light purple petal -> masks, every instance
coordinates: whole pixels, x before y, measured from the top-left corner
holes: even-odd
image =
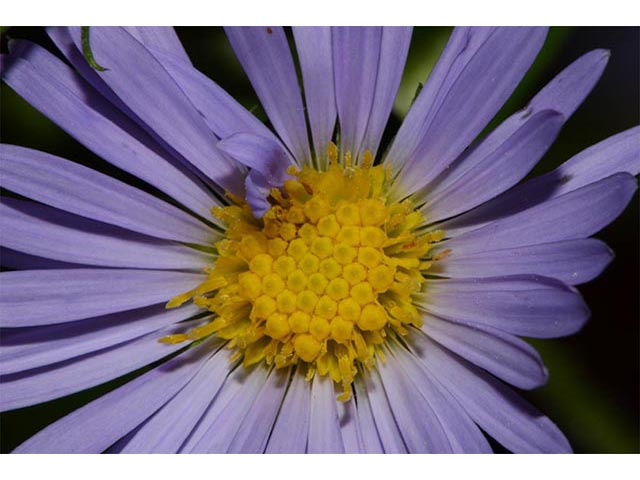
[[[553,171],[528,181],[471,211],[440,225],[451,237],[480,227],[497,219],[509,216],[607,177],[618,172],[626,172],[636,176],[640,171],[640,127],[635,127],[613,136],[579,153]]]
[[[167,310],[162,304],[151,307],[102,316],[74,322],[33,327],[4,329],[1,331],[0,352],[0,374],[4,375],[45,366],[104,349],[142,336],[172,324],[189,318],[201,311],[198,307],[190,305],[175,309]]]
[[[283,400],[291,373],[290,369],[277,370],[273,368],[256,397],[254,403],[242,422],[237,425],[237,430],[227,450],[228,453],[260,453],[264,452]]]
[[[189,58],[173,27],[167,26],[133,26],[124,28],[148,49],[155,49],[163,52],[175,59],[188,65],[192,65]]]
[[[496,27],[455,27],[444,50],[441,55],[399,129],[386,157],[385,161],[393,167],[394,172],[399,171],[402,166],[410,157],[417,147],[433,119],[448,90],[469,62],[482,47],[487,38],[492,34]]]
[[[230,95],[214,82],[196,69],[172,57],[150,48],[151,53],[158,59],[204,118],[206,123],[216,136],[223,139],[236,133],[251,133],[257,135],[269,137],[279,142],[273,133],[259,120],[240,104]]]
[[[460,403],[465,410],[481,428],[512,452],[519,453],[570,453],[571,448],[563,434],[550,420],[511,390],[497,380],[444,349],[423,335],[419,334],[414,338],[417,345],[416,353],[422,360],[424,365]]]
[[[111,267],[165,269],[193,269],[200,270],[205,266],[213,263],[213,258],[181,245],[137,234],[115,227],[90,220],[55,209],[34,203],[4,198],[0,208],[0,244],[18,251],[72,263]]]
[[[198,371],[200,367],[209,357],[210,342],[205,342],[199,347],[185,351],[180,355],[86,405],[48,426],[15,449],[13,453],[100,453],[122,437],[134,429],[175,395]]]
[[[478,279],[444,280],[427,280],[419,301],[421,306],[428,312],[455,322],[491,327],[517,335],[539,338],[551,338],[575,333],[582,327],[589,317],[589,310],[578,292],[554,279],[529,275]]]
[[[426,202],[422,210],[428,221],[432,222],[451,217],[468,210],[496,196],[514,185],[527,175],[543,156],[556,138],[564,122],[563,115],[551,110],[544,110],[528,118],[526,122],[502,143],[497,145],[495,150],[481,149],[473,151],[463,161],[466,171],[447,184],[446,188],[440,189],[435,193],[429,192],[429,188],[424,189],[425,195],[418,193],[411,198],[417,197]]]
[[[64,269],[87,268],[87,266],[54,260],[27,254],[4,247],[0,247],[0,259],[3,267],[11,269],[23,270],[27,269],[31,270],[36,269]]]
[[[195,320],[164,328],[139,338],[103,350],[37,369],[12,374],[0,377],[2,388],[0,392],[0,412],[42,403],[96,386],[136,370],[184,348],[184,344],[167,344],[158,341],[161,337],[176,333],[183,333],[192,328],[203,324],[203,320]]]
[[[2,284],[0,291],[0,327],[20,327],[55,324],[107,314],[165,302],[179,294],[195,287],[206,279],[205,275],[169,271],[102,269],[75,269],[71,270],[36,270],[5,272],[0,273],[0,280]]]
[[[266,453],[280,453],[284,454],[305,453],[309,428],[309,419],[311,400],[311,385],[300,372],[294,372],[279,413],[274,426],[266,448]]]
[[[357,413],[357,407],[353,395],[349,400],[337,403],[338,414],[340,430],[345,453],[349,454],[360,453],[366,453],[360,428]]]
[[[180,447],[187,438],[217,394],[233,366],[229,359],[233,352],[225,348],[222,348],[212,355],[189,383],[150,418],[129,438],[121,450],[122,453],[176,453]]]
[[[92,51],[96,61],[108,70],[100,72],[100,76],[133,112],[155,133],[199,170],[221,187],[237,194],[242,194],[242,172],[230,161],[220,154],[214,146],[215,137],[193,105],[169,74],[144,46],[123,29],[118,27],[94,27],[90,29]],[[127,52],[126,56],[119,53]]]
[[[299,163],[307,162],[310,158],[310,152],[304,110],[293,59],[284,30],[280,27],[226,27],[225,31],[231,44],[271,122],[277,132]]]
[[[378,432],[378,437],[385,453],[407,453],[408,449],[402,437],[382,385],[377,374],[365,371],[361,373],[364,378],[362,382],[359,382],[359,375],[356,379],[356,393],[359,394],[366,392],[371,408],[372,415]]]
[[[372,376],[379,375],[396,422],[409,453],[451,453],[452,449],[446,434],[435,413],[429,404],[415,388],[409,378],[402,370],[398,361],[389,350],[385,350],[385,362],[380,361],[377,365],[377,371],[372,372]]]
[[[404,347],[395,344],[392,348],[395,359],[414,385],[410,388],[417,390],[433,410],[443,428],[451,447],[453,453],[492,453],[491,448],[484,435],[460,405],[431,375],[421,364],[418,358]]]
[[[370,150],[375,157],[398,91],[411,41],[412,27],[383,27],[374,97],[369,117],[366,133],[360,151]]]
[[[333,60],[335,81],[335,91],[338,115],[340,123],[340,149],[342,157],[346,152],[350,152],[355,163],[361,154],[361,146],[364,139],[376,92],[376,81],[380,56],[382,33],[382,27],[332,27]]]
[[[320,453],[344,453],[344,446],[340,429],[337,407],[336,393],[332,379],[328,377],[322,377],[317,374],[314,377],[311,392],[311,400],[310,421],[307,448],[307,453],[317,454]]]
[[[194,444],[192,448],[188,447],[192,437],[183,448],[192,453],[227,453],[231,443],[242,421],[249,415],[257,397],[268,380],[268,369],[260,363],[251,370],[247,370],[240,366],[230,375],[210,408],[210,412],[204,416],[197,428],[192,435],[208,427],[198,442]],[[207,422],[207,417],[213,418],[213,422]]]
[[[173,163],[173,159],[168,157],[143,130],[104,99],[61,61],[39,46],[21,42],[10,57],[2,57],[3,64],[8,62],[11,66],[3,69],[3,80],[32,105],[82,144],[107,161],[156,187],[203,217],[208,219],[211,206],[217,204],[215,198],[200,181],[182,167]],[[95,71],[86,65],[86,60],[81,59],[94,76]]]
[[[262,174],[269,185],[276,187],[282,186],[284,182],[289,176],[286,172],[287,167],[293,164],[293,160],[279,142],[275,141],[272,137],[266,137],[248,133],[238,133],[222,140],[217,143],[217,147],[238,162]]]
[[[331,27],[293,27],[293,33],[302,75],[307,112],[315,153],[315,157],[321,168],[327,168],[327,147],[332,138],[337,116],[333,75],[333,68]]]
[[[422,330],[433,339],[457,354],[514,386],[524,389],[531,389],[541,386],[547,381],[548,373],[539,355],[534,348],[519,338],[488,327],[471,326],[447,321],[431,315],[424,315]]]
[[[251,170],[245,179],[246,201],[251,208],[253,213],[256,218],[262,218],[265,213],[272,207],[268,199],[272,187],[263,175],[256,170]]]
[[[469,177],[468,172],[472,169],[476,169],[479,161],[501,148],[507,142],[535,116],[546,110],[552,110],[558,112],[562,117],[562,122],[566,122],[579,105],[589,93],[601,75],[608,60],[609,52],[602,50],[595,50],[584,55],[567,67],[542,89],[529,103],[525,108],[511,116],[503,122],[485,138],[470,150],[464,153],[447,169],[437,178],[423,189],[426,201],[441,196],[441,191],[450,189],[451,184],[460,183],[460,179]],[[554,139],[553,135],[546,138],[549,146]]]
[[[446,79],[438,95],[445,95],[442,99],[436,99],[434,106],[437,110],[426,128],[422,126],[422,137],[416,148],[403,165],[396,182],[398,192],[405,195],[413,192],[433,179],[452,163],[482,130],[511,94],[533,62],[544,42],[547,29],[535,27],[502,27],[493,31],[461,69]]]
[[[357,397],[358,405],[356,410],[357,420],[361,435],[362,448],[365,453],[384,453],[383,447],[380,440],[370,401],[367,392],[366,387],[362,379],[358,376],[353,384],[354,392]]]
[[[455,251],[442,260],[435,263],[429,273],[455,278],[477,278],[523,274],[535,274],[557,279],[569,285],[575,285],[585,283],[597,277],[609,264],[613,259],[613,253],[605,243],[595,239],[578,239],[528,246],[458,255]]]
[[[465,254],[568,240],[588,237],[602,229],[617,217],[625,208],[631,199],[637,188],[637,180],[628,173],[618,173],[609,177],[553,198],[507,217],[495,221],[480,228],[462,234],[440,244],[441,248],[448,248],[459,254]]]

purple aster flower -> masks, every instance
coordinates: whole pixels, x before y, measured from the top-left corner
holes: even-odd
[[[69,64],[36,45],[16,40],[2,60],[3,81],[92,152],[150,186],[144,191],[79,164],[42,152],[11,145],[0,146],[1,187],[31,201],[6,196],[1,206],[3,262],[14,270],[1,274],[0,410],[5,411],[37,404],[93,387],[159,361],[152,369],[53,423],[17,448],[16,452],[456,452],[491,452],[483,431],[513,452],[569,452],[569,442],[552,422],[505,384],[528,390],[544,384],[548,374],[537,352],[519,337],[550,338],[576,333],[590,314],[575,286],[597,277],[613,257],[602,241],[588,238],[620,215],[635,191],[640,162],[638,127],[620,133],[583,151],[549,173],[519,184],[549,148],[563,125],[597,82],[608,60],[608,51],[593,50],[569,65],[520,110],[484,137],[477,137],[524,77],[546,38],[544,28],[457,28],[390,145],[383,150],[380,143],[399,85],[411,37],[411,28],[293,28],[304,96],[283,28],[229,28],[226,33],[272,125],[271,131],[218,86],[193,67],[172,28],[91,28],[91,54],[105,70],[92,69],[84,56],[80,28],[52,28],[47,31]]]

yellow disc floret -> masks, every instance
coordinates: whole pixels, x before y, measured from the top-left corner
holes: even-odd
[[[432,246],[444,237],[441,233],[418,234],[416,230],[423,220],[409,202],[388,204],[386,198],[390,174],[381,166],[371,167],[372,156],[367,154],[361,166],[339,165],[334,145],[330,155],[331,163],[327,171],[320,172],[308,167],[287,170],[291,177],[281,189],[271,191],[272,206],[261,220],[254,218],[248,205],[244,203],[213,210],[227,225],[226,238],[216,244],[218,255],[215,266],[207,268],[208,278],[202,285],[171,300],[169,307],[178,306],[191,298],[198,305],[213,312],[210,322],[187,333],[163,338],[164,342],[175,343],[214,335],[229,340],[228,345],[237,350],[236,358],[242,358],[245,366],[261,361],[279,368],[295,365],[310,378],[314,375],[327,375],[343,387],[342,401],[349,398],[354,377],[359,370],[373,366],[387,335],[407,335],[409,325],[419,326],[421,321],[412,297],[421,289],[424,271],[437,259],[429,254]]]

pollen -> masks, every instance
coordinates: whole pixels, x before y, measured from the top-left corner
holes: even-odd
[[[227,223],[226,238],[215,244],[218,255],[215,265],[205,268],[209,278],[193,290],[177,295],[167,307],[179,306],[190,299],[213,313],[210,322],[187,333],[163,338],[162,342],[175,343],[215,335],[229,341],[228,346],[237,350],[236,358],[242,358],[245,366],[262,361],[279,368],[294,366],[309,379],[315,375],[328,376],[343,388],[339,400],[349,400],[355,376],[382,358],[382,345],[390,335],[407,335],[411,326],[419,327],[422,320],[412,298],[422,289],[424,271],[436,261],[430,254],[431,248],[445,237],[441,231],[419,234],[422,218],[409,201],[388,202],[389,171],[380,166],[372,166],[372,155],[359,166],[338,164],[336,146],[329,150],[330,165],[325,172],[306,167],[301,170],[291,167],[286,171],[291,175],[282,188],[272,190],[270,210],[260,219],[255,218],[246,202],[214,210],[214,214]]]

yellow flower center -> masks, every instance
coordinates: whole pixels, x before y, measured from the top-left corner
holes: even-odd
[[[373,367],[376,356],[383,358],[380,346],[389,334],[407,335],[407,325],[421,326],[421,319],[411,297],[421,289],[424,272],[431,264],[428,254],[434,243],[444,238],[441,230],[420,235],[415,230],[424,220],[409,202],[386,204],[389,172],[381,166],[371,166],[371,155],[366,155],[362,166],[351,166],[348,157],[345,167],[337,163],[337,149],[333,144],[329,150],[330,165],[327,171],[320,172],[308,167],[287,170],[292,177],[282,188],[271,191],[272,208],[259,220],[245,203],[213,210],[227,225],[226,238],[216,244],[218,255],[215,265],[207,269],[208,279],[195,289],[175,297],[166,306],[177,307],[190,299],[215,314],[210,322],[187,333],[165,337],[163,341],[171,343],[200,339],[212,334],[227,340],[246,367],[261,361],[279,368],[295,365],[310,378],[315,374],[328,375],[343,388],[342,401],[350,398],[352,382],[359,369]]]

